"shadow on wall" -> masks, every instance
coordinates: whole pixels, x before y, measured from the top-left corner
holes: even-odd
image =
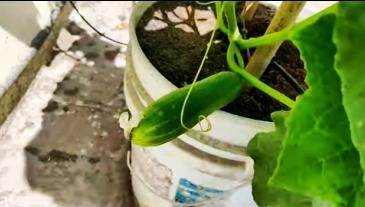
[[[34,38],[41,29],[38,23],[37,17],[40,15],[38,11],[33,2],[28,2],[24,1],[20,2],[9,1],[5,1],[0,3],[0,27],[2,27],[10,33],[20,41],[29,46]]]

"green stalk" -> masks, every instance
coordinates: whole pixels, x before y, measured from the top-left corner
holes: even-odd
[[[237,60],[238,65],[240,68],[244,68],[244,62],[241,52],[238,47],[234,46],[235,47],[228,46],[232,48],[228,48],[231,49],[232,49],[233,54],[232,55],[230,50],[227,51],[228,54],[229,52],[231,56],[237,58],[234,60]]]
[[[227,35],[228,34],[228,30],[227,26],[226,26],[223,18],[224,14],[223,13],[225,8],[226,2],[222,2],[216,1],[215,3],[217,18],[218,26],[221,31]]]
[[[333,14],[337,13],[337,11],[338,3],[337,3],[312,16],[311,16],[304,20],[296,24],[291,27],[286,28],[280,31],[264,35],[259,37],[247,39],[241,39],[237,40],[237,43],[240,48],[240,49],[244,49],[262,46],[270,45],[279,42],[287,40],[289,40],[291,35],[292,31],[308,25],[313,23],[320,17],[324,14],[329,13],[327,14],[333,13]]]
[[[278,91],[274,89],[262,82],[254,76],[252,75],[243,68],[237,65],[234,58],[235,52],[233,51],[238,50],[238,49],[234,42],[229,45],[229,47],[227,53],[227,61],[230,68],[230,69],[238,74],[245,80],[246,80],[253,86],[265,93],[273,98],[289,107],[289,108],[293,108],[295,104],[295,101],[294,101],[288,97]]]
[[[251,85],[257,88],[275,99],[291,108],[294,106],[295,102],[283,94],[267,85],[248,72],[244,68],[243,59],[239,49],[235,42],[242,40],[237,25],[235,9],[235,2],[226,2],[226,7],[222,9],[227,16],[228,28],[228,35],[230,43],[227,53],[227,61],[230,69],[238,74]],[[249,43],[246,41],[251,41],[251,44],[268,44],[279,40],[284,38],[288,38],[290,30],[288,30],[277,33],[273,35],[260,37],[258,38],[247,40],[243,43]],[[238,65],[236,62],[237,59]]]
[[[290,35],[291,28],[287,28],[278,32],[272,33],[262,36],[254,38],[246,39],[239,39],[236,41],[240,49],[244,49],[256,47],[260,46],[269,45],[279,42],[284,41],[289,39]]]
[[[224,10],[225,14],[227,18],[228,26],[228,32],[229,32],[228,36],[231,42],[232,41],[236,41],[240,39],[241,39],[241,37],[237,24],[237,22],[235,10],[236,2],[232,1],[233,2],[226,2],[226,7]]]
[[[238,74],[246,80],[253,86],[265,93],[273,98],[289,107],[290,109],[294,107],[295,103],[295,101],[294,101],[288,97],[278,91],[274,89],[262,82],[254,76],[249,73],[245,70],[241,70]]]

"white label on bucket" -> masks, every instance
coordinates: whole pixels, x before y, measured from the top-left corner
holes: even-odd
[[[179,181],[176,192],[175,197],[175,201],[179,203],[186,204],[193,204],[195,203],[204,201],[217,196],[221,195],[225,192],[224,191],[216,189],[206,187],[195,184],[191,182],[184,178],[181,178]]]

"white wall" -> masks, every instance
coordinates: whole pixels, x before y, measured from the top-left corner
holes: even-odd
[[[0,2],[0,97],[18,76],[24,68],[24,67],[34,54],[36,50],[30,47],[31,42],[38,32],[50,24],[51,14],[51,9],[55,4],[50,2],[30,1],[20,1],[16,2],[10,1]]]

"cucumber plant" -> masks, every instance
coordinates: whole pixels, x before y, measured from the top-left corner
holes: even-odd
[[[281,30],[255,38],[243,39],[238,29],[234,2],[215,2],[218,28],[226,34],[230,42],[226,55],[230,72],[219,73],[200,81],[196,78],[192,84],[177,90],[161,98],[146,108],[138,125],[132,131],[132,143],[144,146],[152,146],[162,144],[169,141],[188,130],[210,114],[229,103],[247,88],[255,87],[287,106],[291,110],[272,113],[272,118],[276,127],[275,131],[267,133],[259,133],[252,139],[247,148],[250,155],[255,161],[255,173],[253,181],[253,192],[255,200],[262,207],[322,206],[339,207],[365,207],[364,171],[365,167],[365,67],[363,61],[365,57],[365,2],[340,2],[300,22]],[[286,40],[292,41],[299,50],[307,72],[306,81],[308,89],[294,101],[259,80],[261,72],[247,71],[242,52],[248,48],[274,45]],[[213,40],[214,30],[203,59],[196,76],[198,76]]]

